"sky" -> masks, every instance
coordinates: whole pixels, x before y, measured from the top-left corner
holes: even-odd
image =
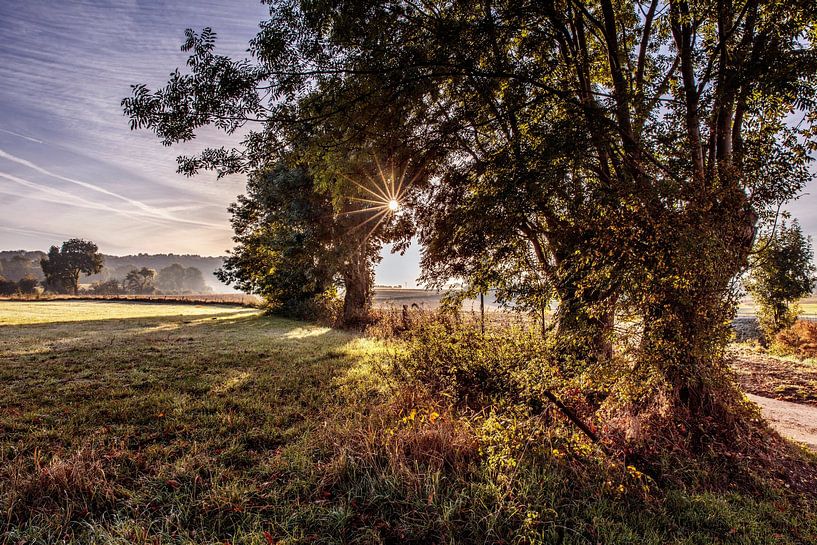
[[[0,249],[44,249],[74,236],[95,241],[103,253],[121,255],[141,252],[222,255],[232,246],[227,207],[244,188],[244,177],[234,176],[219,180],[207,172],[190,179],[176,173],[176,155],[192,153],[208,145],[231,145],[231,140],[214,130],[205,130],[191,143],[166,149],[149,131],[131,131],[119,105],[134,83],[145,83],[152,88],[163,85],[174,68],[184,66],[187,55],[179,50],[185,28],[199,29],[209,25],[218,33],[218,52],[241,57],[267,11],[258,0],[96,0],[57,2],[42,0],[0,0],[0,225]],[[414,244],[405,256],[391,255],[387,249],[376,273],[376,284],[414,286],[419,273],[419,249]],[[786,205],[810,236],[817,238],[817,182],[812,182],[800,200]]]
[[[165,148],[150,131],[130,131],[119,102],[130,93],[130,84],[145,83],[152,89],[164,84],[175,67],[183,68],[188,54],[179,51],[186,27],[198,30],[208,25],[218,33],[218,52],[238,57],[245,57],[247,46],[267,12],[258,0],[96,0],[57,2],[42,0],[1,0],[0,5],[0,225],[0,249],[44,250],[73,236],[93,240],[103,253],[119,255],[143,252],[222,255],[232,246],[227,206],[244,190],[244,176],[233,176],[219,180],[207,172],[188,179],[176,172],[176,155],[193,153],[209,145],[232,145],[230,138],[214,130],[203,130],[192,143]],[[419,252],[415,245],[405,256],[391,255],[387,249],[377,271],[377,284],[414,286],[419,273]]]

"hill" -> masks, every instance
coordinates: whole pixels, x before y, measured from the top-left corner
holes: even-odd
[[[146,267],[158,270],[176,263],[185,267],[194,267],[200,270],[207,284],[217,293],[234,291],[232,288],[220,282],[214,275],[215,270],[221,266],[224,258],[220,256],[203,256],[192,254],[156,254],[138,253],[140,254],[120,256],[103,254],[105,260],[103,270],[98,274],[87,277],[83,276],[80,281],[85,284],[112,279],[121,279],[132,269]],[[16,281],[27,272],[34,275],[39,279],[43,278],[39,263],[40,258],[46,255],[44,251],[16,250],[0,251],[0,273],[12,280]],[[23,258],[29,263],[22,263]]]

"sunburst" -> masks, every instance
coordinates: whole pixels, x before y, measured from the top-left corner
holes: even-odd
[[[349,229],[350,233],[367,226],[369,227],[363,240],[367,239],[385,222],[399,213],[403,206],[402,201],[408,187],[416,179],[417,175],[406,183],[407,170],[403,170],[399,176],[395,175],[394,170],[386,173],[377,159],[374,159],[377,171],[376,176],[363,175],[366,182],[362,183],[344,174],[345,179],[362,191],[361,196],[347,196],[346,198],[361,204],[362,208],[341,213],[346,216],[363,215],[370,215]]]

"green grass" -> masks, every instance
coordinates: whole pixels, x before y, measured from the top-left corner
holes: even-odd
[[[425,400],[414,392],[393,391],[377,369],[393,348],[342,331],[271,317],[240,307],[66,301],[42,303],[0,302],[0,543],[142,543],[146,544],[395,543],[808,543],[817,539],[814,504],[786,493],[782,485],[753,493],[696,489],[659,489],[593,453],[576,436],[552,435],[536,421],[518,421],[513,414],[458,415],[444,409],[444,400]],[[431,418],[434,405],[443,415]]]
[[[280,534],[286,522],[265,517],[260,497],[274,504],[276,494],[298,487],[297,478],[277,491],[283,469],[308,464],[309,450],[302,441],[323,422],[323,416],[356,406],[344,397],[354,382],[357,403],[372,385],[360,385],[355,372],[371,344],[341,331],[263,316],[257,311],[230,307],[87,302],[0,303],[0,448],[0,541],[54,543],[65,538],[80,542],[139,542],[139,536],[178,536],[180,542],[217,542],[249,535],[259,543],[265,530]]]

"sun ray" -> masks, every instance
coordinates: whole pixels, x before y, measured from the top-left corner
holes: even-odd
[[[360,202],[370,203],[378,205],[385,205],[384,201],[382,200],[374,200],[356,197],[350,197],[344,197],[350,200],[352,200]]]
[[[382,202],[382,199],[389,200],[386,196],[377,193],[364,186],[345,174],[342,174],[342,176],[355,185],[361,189],[367,192],[371,195],[378,199],[381,199],[381,200],[377,202]]]
[[[403,169],[403,170],[398,183],[397,188],[395,192],[395,197],[398,201],[402,196],[403,184],[404,184],[407,172],[407,168]]]
[[[376,211],[381,210],[388,207],[385,205],[350,211],[340,213],[337,215],[350,215]]]
[[[424,160],[418,167],[416,172],[405,186],[406,191],[422,174],[424,168],[427,163],[427,160]],[[405,169],[404,172],[403,181],[402,179],[399,191],[402,191],[404,189],[403,182],[407,171]],[[399,195],[402,196],[402,193]]]
[[[370,194],[375,196],[379,199],[388,199],[388,197],[382,189],[376,180],[372,179],[368,174],[364,173],[362,174],[371,185],[371,188],[362,185],[358,182],[354,180],[347,175],[344,175],[344,177],[359,187],[365,190]]]
[[[349,232],[350,233],[362,227],[372,221],[378,218],[386,215],[388,211],[388,208],[379,212],[370,218],[355,226],[350,229]]]
[[[372,234],[383,222],[385,220],[386,216],[384,216],[380,218],[380,219],[367,233],[364,237],[363,240],[367,240]]]
[[[381,166],[379,161],[376,155],[374,158],[377,169],[381,180],[386,187],[387,193],[388,191],[389,180],[386,177]],[[387,200],[392,200],[394,197],[393,192],[387,196]]]
[[[388,201],[390,198],[387,191],[387,188],[381,188],[379,183],[373,178],[367,174],[363,174],[366,178],[377,190],[383,200]]]

